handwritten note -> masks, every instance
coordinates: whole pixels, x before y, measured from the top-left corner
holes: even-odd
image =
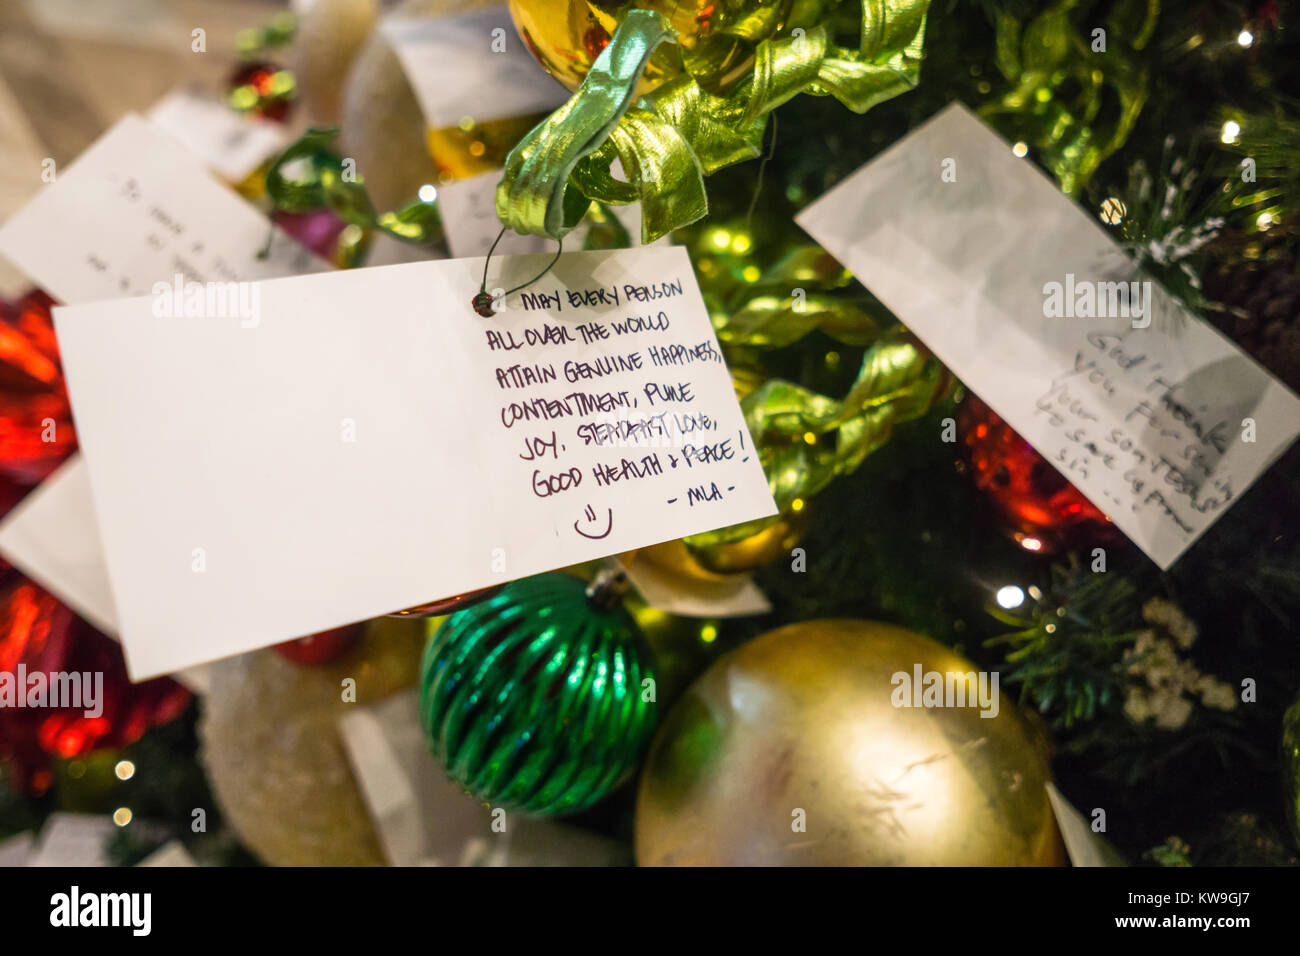
[[[328,269],[328,265],[278,230],[267,260],[257,258],[270,232],[264,216],[208,174],[203,161],[173,137],[133,113],[119,121],[0,229],[0,252],[51,294],[67,303],[150,294],[156,282],[172,282],[178,273],[187,281],[242,281]],[[221,222],[220,242],[214,243],[210,223]]]
[[[178,140],[223,179],[236,184],[248,177],[264,160],[283,149],[289,142],[284,126],[268,121],[259,121],[236,112],[225,102],[191,89],[178,89],[165,96],[148,111],[148,120]]]
[[[1099,223],[1060,194],[1051,182],[960,106],[952,106],[881,155],[797,217],[801,226],[842,261],[975,392],[981,396],[1160,566],[1167,569],[1300,433],[1300,400],[1233,345],[1134,269]]]
[[[396,15],[386,18],[380,27],[389,39],[410,81],[429,128],[444,129],[456,126],[465,116],[482,123],[548,112],[563,104],[570,94],[529,55],[513,24],[504,4],[457,16],[412,18]]]
[[[127,116],[71,164],[26,207],[0,227],[0,251],[60,301],[75,303],[152,290],[155,282],[173,283],[179,271],[188,280],[222,279],[243,280],[318,271],[329,267],[278,229],[266,260],[256,257],[268,238],[268,220],[208,172],[203,161],[173,138],[137,116]],[[84,461],[76,454],[0,522],[0,552],[106,634],[117,635],[117,618]],[[192,687],[201,686],[201,671],[179,675]]]
[[[80,436],[90,472],[126,658],[134,678],[151,676],[472,589],[776,513],[685,251],[671,248],[566,254],[542,280],[505,300],[506,309],[485,320],[469,307],[485,269],[482,259],[434,261],[255,283],[261,319],[254,327],[233,317],[159,318],[150,297],[58,308],[55,317]],[[493,259],[489,287],[512,288],[536,276],[551,258],[546,255]]]

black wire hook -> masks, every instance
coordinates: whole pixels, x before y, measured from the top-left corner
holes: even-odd
[[[485,260],[484,270],[479,292],[472,298],[471,303],[475,312],[482,317],[489,318],[494,314],[494,297],[486,291],[487,278],[489,263],[497,245],[507,230],[503,225],[491,247]],[[557,251],[555,256],[542,272],[532,279],[503,293],[502,298],[529,286],[543,278],[555,265],[563,251],[563,238],[557,240]]]

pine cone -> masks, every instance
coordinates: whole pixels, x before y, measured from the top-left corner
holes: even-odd
[[[1213,250],[1223,257],[1219,264],[1208,269],[1204,282],[1204,293],[1209,302],[1206,318],[1294,391],[1300,392],[1300,265],[1293,245],[1287,246],[1287,236],[1265,241],[1256,237],[1228,236]]]

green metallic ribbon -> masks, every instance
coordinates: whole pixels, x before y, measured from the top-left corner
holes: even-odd
[[[812,497],[836,477],[854,471],[868,455],[887,442],[895,425],[924,416],[956,383],[939,362],[883,310],[830,254],[812,243],[785,247],[773,264],[763,265],[742,223],[712,225],[696,231],[688,245],[714,327],[736,380],[742,382],[755,354],[792,345],[816,329],[847,346],[867,346],[856,379],[843,398],[836,399],[783,379],[768,379],[747,392],[741,404],[780,515],[686,538],[688,546],[699,547],[744,540],[796,510],[795,501]]]
[[[710,92],[685,72],[634,103],[635,88],[654,49],[675,36],[666,18],[654,11],[630,10],[572,98],[525,137],[509,156],[495,199],[499,219],[515,232],[560,238],[575,226],[591,200],[612,204],[642,203],[642,241],[652,241],[707,214],[708,206],[703,178],[719,168],[759,156],[767,113],[801,93],[833,96],[858,113],[913,87],[917,82],[929,0],[863,0],[859,41],[856,49],[833,45],[826,24],[812,21],[826,17],[836,3],[811,1],[799,13],[809,26],[789,25],[790,35],[764,39],[755,48],[753,71],[723,95]],[[628,180],[615,180],[609,168],[617,157]]]
[[[268,53],[286,47],[293,41],[298,25],[298,17],[294,12],[285,11],[272,17],[264,26],[239,30],[235,40],[236,52],[241,59],[251,59],[264,56]]]
[[[290,212],[305,212],[328,208],[346,222],[366,231],[381,231],[409,244],[428,245],[442,238],[441,222],[435,205],[421,201],[411,203],[397,210],[380,213],[376,211],[361,179],[345,179],[343,159],[332,149],[338,128],[311,128],[276,159],[266,173],[266,192],[276,208]],[[286,168],[303,161],[307,172],[297,179],[286,176]]]
[[[851,291],[854,277],[819,246],[805,243],[791,247],[773,264],[760,266],[746,255],[710,254],[710,244],[728,239],[732,233],[722,225],[706,231],[689,245],[704,299],[720,343],[732,353],[738,349],[772,349],[790,345],[817,329],[845,345],[866,346],[876,339],[884,323],[867,295]]]
[[[1125,143],[1147,99],[1149,75],[1140,53],[1150,39],[1160,12],[1160,0],[1119,0],[1106,17],[1106,52],[1092,52],[1092,32],[1096,27],[1088,0],[1059,0],[1047,10],[1024,21],[1006,12],[996,19],[996,60],[1000,71],[1013,87],[997,101],[979,111],[1009,137],[1026,141],[1040,151],[1038,158],[1054,175],[1064,193],[1076,197],[1102,162]],[[1106,110],[1108,90],[1115,96],[1116,108]]]
[[[771,379],[742,400],[742,408],[780,514],[686,538],[688,546],[702,546],[743,540],[767,528],[795,509],[795,500],[805,500],[825,488],[835,477],[853,472],[867,456],[888,442],[895,425],[924,416],[955,384],[948,371],[901,326],[894,326],[867,349],[854,384],[843,399],[834,399],[785,380]]]

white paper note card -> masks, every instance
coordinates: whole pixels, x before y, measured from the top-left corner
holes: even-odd
[[[288,134],[283,125],[267,120],[261,121],[235,111],[226,103],[197,91],[183,88],[173,91],[164,97],[149,110],[146,118],[175,138],[206,163],[209,169],[231,183],[238,183],[248,177],[264,160],[288,146]]]
[[[492,809],[466,793],[433,758],[420,723],[418,693],[410,691],[390,696],[376,704],[354,709],[340,720],[340,733],[390,865],[607,866],[632,864],[630,848],[602,836],[565,824],[508,814],[505,827],[494,826]]]
[[[628,561],[614,559],[649,606],[661,611],[687,617],[710,618],[740,617],[768,613],[773,609],[771,604],[749,574],[730,575],[726,580],[706,581],[694,580],[659,567],[647,561],[634,559]]]
[[[80,456],[73,456],[31,492],[0,521],[0,552],[100,631],[113,636],[117,634],[117,618],[93,504],[88,472]]]
[[[106,843],[117,828],[111,816],[61,812],[55,812],[48,817],[39,836],[37,846],[27,865],[38,867],[101,867],[110,865],[106,852]]]
[[[542,278],[485,320],[470,305],[484,274],[482,259],[433,261],[254,283],[224,303],[211,299],[208,317],[161,315],[159,296],[56,308],[55,322],[94,496],[127,663],[137,680],[363,619],[429,600],[776,513],[684,248],[568,253]],[[513,288],[537,276],[551,256],[493,259],[488,287]]]
[[[505,4],[457,16],[409,18],[397,14],[384,20],[381,27],[400,60],[431,130],[454,127],[466,116],[479,124],[549,112],[567,101],[569,93],[534,60],[517,33]]]
[[[487,255],[496,241],[496,253],[504,255],[555,252],[555,242],[547,237],[521,234],[509,231],[500,236],[502,227],[495,208],[496,188],[502,177],[500,170],[438,186],[438,203],[448,245],[453,257],[460,258]],[[641,216],[639,203],[610,207],[613,214],[627,231],[633,247],[641,245]],[[589,218],[580,224],[564,238],[564,249],[575,252],[582,248],[591,227]],[[662,237],[651,245],[669,245],[667,237]]]
[[[173,283],[179,274],[188,283],[244,281],[328,269],[328,264],[278,230],[267,259],[258,259],[269,233],[268,219],[209,174],[201,159],[161,129],[133,113],[123,118],[37,194],[31,202],[0,227],[0,252],[48,292],[65,304],[150,294],[157,282]]]
[[[266,260],[256,258],[268,235],[268,220],[206,171],[203,161],[167,134],[137,116],[127,116],[101,138],[0,229],[0,250],[52,295],[64,302],[75,303],[151,291],[157,282],[224,280],[237,281],[314,272],[329,266],[279,230]],[[0,552],[101,630],[116,635],[116,617],[84,461],[77,454],[0,522]]]
[[[1048,179],[962,107],[955,104],[893,146],[801,214],[797,221],[877,295],[955,374],[1002,416],[1162,568],[1168,568],[1249,486],[1300,432],[1300,400],[1237,348],[1141,274],[1095,219],[1066,199]]]

